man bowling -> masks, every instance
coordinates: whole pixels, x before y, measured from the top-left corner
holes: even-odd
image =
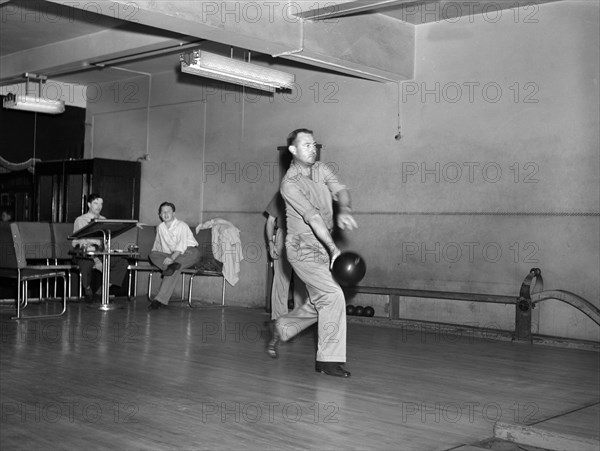
[[[336,200],[340,206],[336,224],[343,230],[352,230],[358,226],[351,214],[350,196],[346,186],[342,185],[330,167],[316,160],[317,148],[312,131],[307,129],[296,129],[288,137],[288,149],[293,157],[293,162],[282,181],[280,191],[286,203],[287,230],[286,247],[288,258],[295,272],[306,285],[309,297],[307,302],[272,323],[272,337],[267,346],[267,352],[273,359],[277,357],[278,342],[288,340],[316,322],[318,323],[318,345],[315,370],[324,374],[341,377],[350,377],[350,372],[345,368],[346,358],[346,317],[344,293],[331,274],[331,265],[341,253],[330,235],[334,225],[332,200]]]

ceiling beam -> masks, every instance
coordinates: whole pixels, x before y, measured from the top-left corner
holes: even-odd
[[[251,2],[226,0],[222,1],[206,0],[137,0],[133,3],[129,0],[99,0],[94,2],[94,12],[110,17],[175,33],[192,36],[207,40],[271,55],[289,50],[296,47],[301,38],[301,19],[293,15],[294,11],[289,11],[288,2],[264,1]],[[84,10],[89,7],[86,2],[75,2],[71,0],[45,0],[69,7]]]
[[[309,20],[323,20],[360,13],[360,12],[376,10],[380,8],[396,6],[407,3],[414,3],[418,0],[355,0],[341,4],[329,5],[322,8],[318,8],[301,12],[296,16]]]
[[[361,77],[383,81],[412,79],[414,60],[414,27],[382,15],[370,15],[362,18],[348,17],[329,22],[311,22],[297,17],[302,2],[279,2],[267,1],[245,2],[241,1],[169,0],[156,1],[150,0],[104,0],[95,2],[95,12],[114,18],[122,18],[135,23],[195,37],[277,57],[300,61],[307,64]],[[68,0],[46,0],[51,2],[75,8],[84,8],[87,3]],[[118,12],[127,9],[127,17],[118,17]]]
[[[293,60],[368,79],[386,82],[411,80],[414,75],[415,27],[382,15],[372,15],[360,17],[348,17],[329,23],[321,21],[304,21],[302,49],[280,56]]]
[[[30,72],[48,75],[79,71],[89,69],[93,63],[109,60],[135,54],[144,53],[189,43],[172,37],[147,35],[122,29],[110,29],[46,45],[7,55],[0,57],[0,83],[22,79],[24,73]]]

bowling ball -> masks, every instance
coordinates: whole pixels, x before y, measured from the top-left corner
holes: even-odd
[[[373,317],[375,312],[373,307],[369,306],[368,306],[364,308],[363,315],[366,317]]]
[[[356,308],[352,305],[347,305],[346,308],[346,314],[349,315],[354,315],[355,309]]]
[[[364,308],[361,306],[356,306],[354,312],[355,315],[358,316],[363,316],[364,314]]]
[[[334,262],[332,269],[332,274],[338,283],[343,286],[352,286],[358,284],[363,278],[366,272],[366,264],[363,258],[359,255],[353,252],[342,252]]]

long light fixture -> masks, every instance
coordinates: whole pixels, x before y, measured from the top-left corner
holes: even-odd
[[[292,89],[295,79],[295,75],[267,68],[246,62],[198,50],[191,53],[181,55],[180,59],[182,72],[228,82],[270,92],[274,92],[278,89]]]
[[[5,96],[3,100],[3,108],[10,109],[51,114],[62,114],[65,110],[65,105],[64,101],[46,99],[41,97],[42,91],[42,84],[47,80],[47,76],[25,73],[26,83],[25,94],[18,94],[10,93]],[[29,85],[31,80],[38,82],[38,91],[36,95],[30,95],[30,90]]]
[[[4,97],[3,104],[4,108],[9,109],[52,114],[62,114],[65,110],[65,105],[63,101],[55,101],[42,98],[37,96],[23,95],[17,95],[10,93]]]

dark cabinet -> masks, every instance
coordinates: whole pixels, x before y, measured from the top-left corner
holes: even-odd
[[[87,198],[89,194],[94,193],[99,194],[104,200],[102,215],[111,219],[139,219],[139,209],[141,162],[96,158],[87,160],[73,160],[41,162],[36,165],[35,186],[36,203],[35,216],[35,221],[66,222],[73,222],[75,218],[87,211]]]

